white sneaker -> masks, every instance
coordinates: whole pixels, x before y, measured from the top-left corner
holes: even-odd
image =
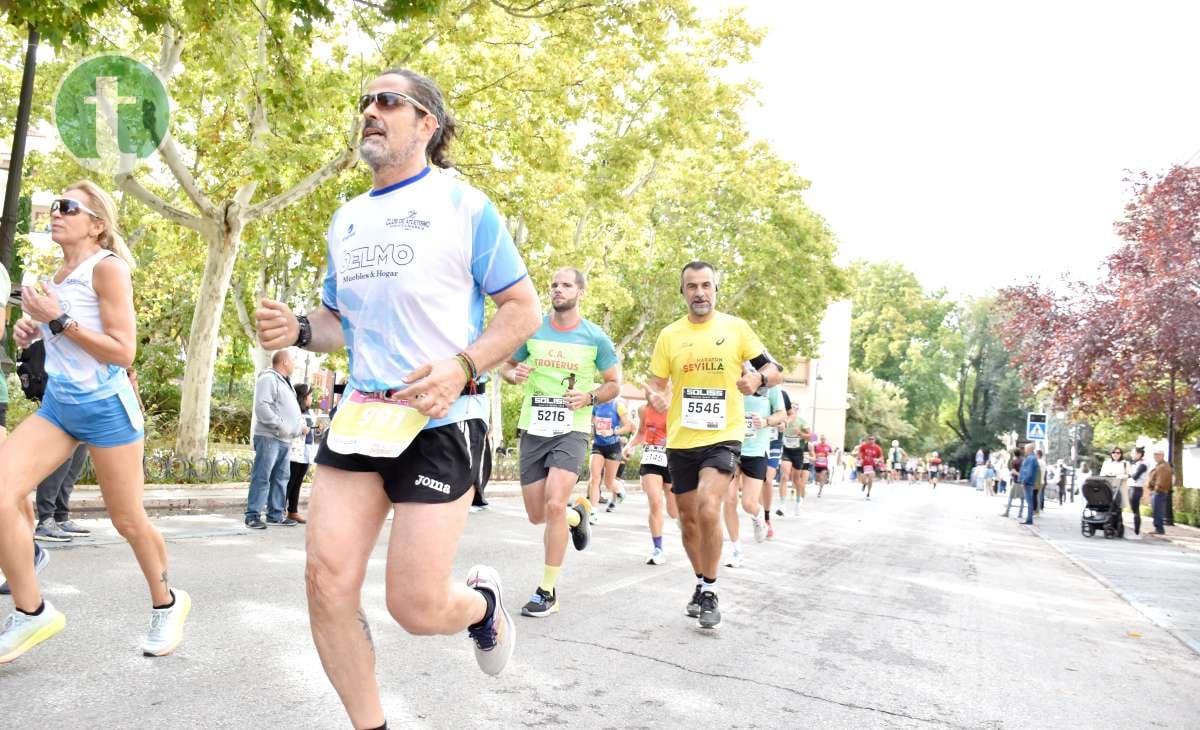
[[[189,594],[181,589],[172,588],[171,592],[175,601],[169,608],[153,609],[151,629],[143,643],[143,656],[165,656],[173,652],[183,638],[183,627],[191,608],[192,603]]]
[[[598,524],[599,518],[598,520],[598,515],[596,511],[590,511],[589,514],[588,521],[590,525],[594,525]]]
[[[800,508],[801,504],[799,500],[793,503],[793,508],[792,513],[794,517],[798,517],[800,512]]]
[[[487,674],[494,676],[501,672],[512,655],[515,646],[516,632],[511,616],[504,607],[500,577],[492,567],[477,565],[470,569],[467,580],[467,586],[477,590],[486,590],[493,596],[495,603],[492,619],[484,626],[467,631],[475,645],[474,652],[479,667]]]
[[[15,610],[8,616],[0,633],[0,664],[11,662],[35,646],[59,633],[65,626],[65,616],[54,608],[48,601],[44,601],[42,613],[36,616],[31,616]]]
[[[647,564],[652,565],[661,565],[665,563],[665,553],[661,548],[655,547],[652,552],[647,561]]]
[[[741,568],[741,553],[739,548],[734,547],[728,559],[725,563],[726,566],[732,568]]]
[[[764,542],[766,538],[766,526],[764,520],[758,516],[752,517],[755,542],[760,543]]]

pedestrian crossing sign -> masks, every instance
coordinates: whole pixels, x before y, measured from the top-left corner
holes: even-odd
[[[1028,413],[1026,438],[1030,440],[1041,441],[1045,441],[1047,437],[1047,416],[1043,413],[1032,413]]]

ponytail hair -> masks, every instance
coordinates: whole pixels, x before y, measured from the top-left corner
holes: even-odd
[[[441,90],[432,79],[410,70],[402,68],[392,68],[385,71],[380,75],[397,75],[407,80],[409,84],[408,94],[425,106],[438,122],[438,126],[426,147],[426,154],[433,165],[445,169],[455,167],[449,153],[450,142],[456,137],[457,127],[455,120],[448,110]]]
[[[77,190],[83,192],[90,200],[92,210],[96,213],[96,217],[104,223],[104,229],[97,240],[101,247],[113,253],[127,264],[132,269],[136,267],[136,263],[129,248],[120,232],[117,222],[117,207],[111,196],[95,183],[89,180],[80,180],[68,186],[66,190]]]

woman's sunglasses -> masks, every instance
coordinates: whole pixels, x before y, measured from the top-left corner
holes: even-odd
[[[99,215],[80,202],[72,199],[61,198],[53,200],[50,205],[50,213],[58,212],[64,216],[73,216],[83,212],[95,218],[100,218]]]
[[[358,102],[358,108],[360,113],[364,112],[373,102],[382,110],[392,110],[399,107],[401,103],[408,103],[417,110],[427,115],[432,115],[428,108],[412,97],[400,92],[385,91],[377,93],[362,95]]]

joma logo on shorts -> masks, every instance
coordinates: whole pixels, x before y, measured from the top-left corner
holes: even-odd
[[[445,494],[450,494],[450,486],[447,484],[419,474],[414,483],[417,486],[422,486],[427,487]]]

